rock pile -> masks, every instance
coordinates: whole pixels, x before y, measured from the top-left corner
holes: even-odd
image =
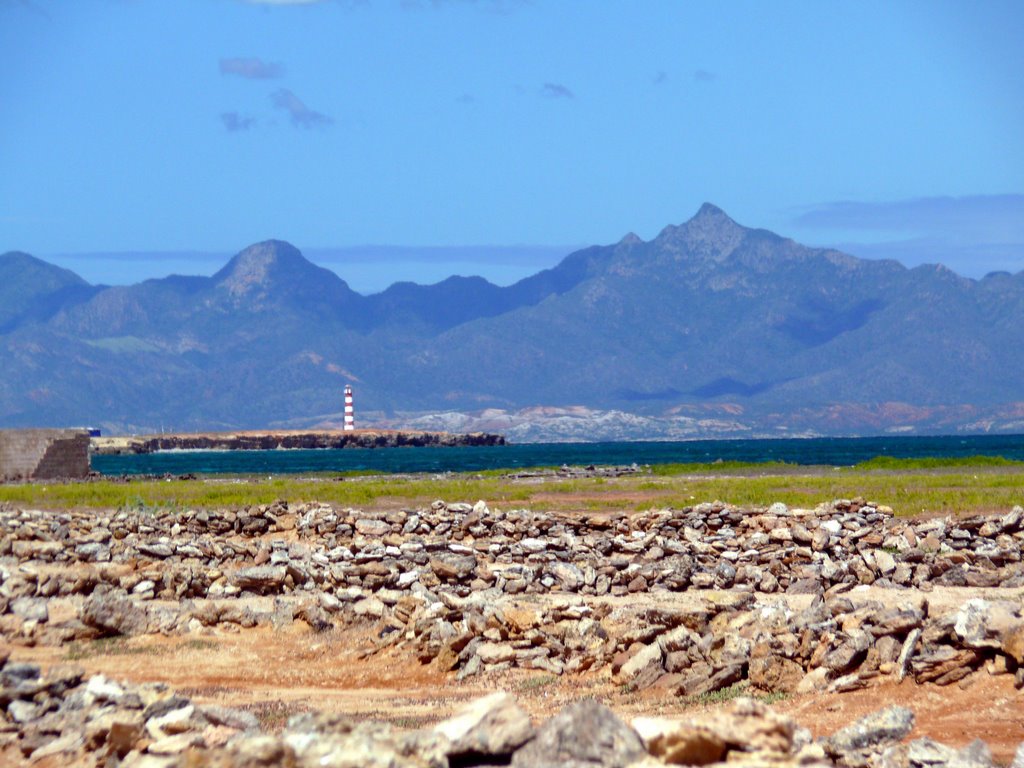
[[[650,768],[667,765],[795,768],[799,766],[885,766],[889,768],[929,768],[951,764],[966,768],[995,768],[987,747],[979,741],[959,751],[924,738],[900,744],[913,728],[913,713],[898,706],[883,710],[816,742],[806,730],[754,700],[740,699],[721,712],[705,712],[683,720],[639,718],[629,725],[596,700],[579,700],[536,726],[512,696],[500,692],[473,702],[436,726],[409,731],[386,724],[327,713],[306,713],[293,716],[281,733],[268,732],[249,711],[197,703],[159,684],[133,685],[97,675],[86,678],[80,668],[56,667],[45,671],[34,665],[4,660],[0,673],[0,696],[5,715],[0,730],[0,758],[7,764],[50,760],[59,765],[122,766],[126,768],[175,768],[200,765],[228,768],[331,766],[338,768],[445,768],[510,765],[514,768]],[[1013,768],[1024,766],[1024,744],[1020,745]]]
[[[649,465],[640,466],[635,463],[630,465],[612,466],[572,466],[564,464],[557,469],[540,469],[522,470],[508,473],[503,476],[507,479],[516,479],[523,480],[540,478],[551,479],[574,479],[600,477],[613,478],[643,474],[650,474],[651,470]]]
[[[484,504],[434,502],[428,509],[364,512],[318,504],[273,504],[239,510],[70,512],[0,509],[0,631],[10,642],[55,644],[112,635],[167,634],[305,622],[319,631],[352,621],[376,621],[380,647],[398,645],[463,677],[515,667],[561,674],[608,667],[621,683],[639,689],[656,685],[689,697],[743,680],[765,690],[849,690],[884,675],[949,684],[982,667],[1024,680],[1024,637],[1019,596],[1015,602],[969,601],[958,612],[934,616],[922,599],[893,607],[859,598],[856,586],[906,588],[1023,586],[1024,508],[1004,514],[912,522],[895,519],[884,506],[855,499],[831,502],[807,511],[779,505],[749,510],[716,503],[636,514],[562,516],[526,510],[494,511]],[[697,608],[647,608],[625,623],[626,607],[675,592],[702,595],[714,589]],[[788,604],[793,595],[815,598],[799,611]]]
[[[721,610],[708,619],[691,614],[677,618],[679,626],[665,627],[646,643],[635,643],[615,656],[612,669],[618,681],[638,689],[659,685],[684,696],[701,695],[745,679],[758,690],[776,692],[851,691],[884,676],[899,681],[910,675],[915,681],[945,685],[959,681],[984,666],[990,674],[1014,673],[1017,687],[1024,687],[1024,623],[1019,602],[970,599],[953,613],[929,617],[927,603],[906,603],[890,608],[875,600],[856,603],[842,595],[826,601],[818,597],[806,608],[796,612],[780,601],[749,608]]]

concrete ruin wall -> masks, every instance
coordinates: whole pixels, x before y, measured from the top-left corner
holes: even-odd
[[[84,477],[90,472],[89,455],[90,438],[87,431],[70,429],[13,429],[0,431],[0,480],[18,480]]]

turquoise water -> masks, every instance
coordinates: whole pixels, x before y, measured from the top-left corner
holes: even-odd
[[[1024,461],[1024,435],[995,436],[892,437],[761,440],[710,440],[679,442],[649,442],[524,444],[493,447],[312,450],[171,452],[132,456],[93,456],[93,469],[106,475],[139,474],[239,473],[280,474],[368,470],[386,473],[465,471],[540,466],[657,464],[726,461],[781,461],[800,464],[850,465],[878,456],[905,458],[989,455]]]

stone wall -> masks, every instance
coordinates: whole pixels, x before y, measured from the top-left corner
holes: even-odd
[[[83,477],[89,474],[89,435],[86,430],[66,429],[16,429],[12,430],[0,430],[0,481]]]

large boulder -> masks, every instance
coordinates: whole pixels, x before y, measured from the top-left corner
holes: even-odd
[[[868,715],[851,725],[836,732],[823,743],[825,751],[834,758],[847,758],[853,753],[866,750],[876,750],[885,745],[900,741],[908,735],[914,724],[914,713],[905,707],[891,706]]]
[[[607,707],[591,699],[569,704],[557,715],[546,722],[537,732],[536,737],[514,754],[511,764],[514,768],[624,768],[646,756],[647,752],[638,734],[621,720]]]
[[[477,566],[476,558],[472,555],[461,555],[449,552],[441,552],[430,558],[430,565],[436,576],[443,581],[458,581],[466,579],[473,574]]]
[[[1019,605],[1006,601],[991,601],[975,598],[965,602],[956,614],[954,624],[954,632],[965,647],[976,649],[999,649],[1003,644],[1004,638],[1024,625],[1019,613]]]
[[[97,630],[104,636],[120,635],[131,636],[148,632],[149,621],[147,611],[125,596],[108,593],[95,592],[84,601],[82,608],[81,619],[84,624]]]

